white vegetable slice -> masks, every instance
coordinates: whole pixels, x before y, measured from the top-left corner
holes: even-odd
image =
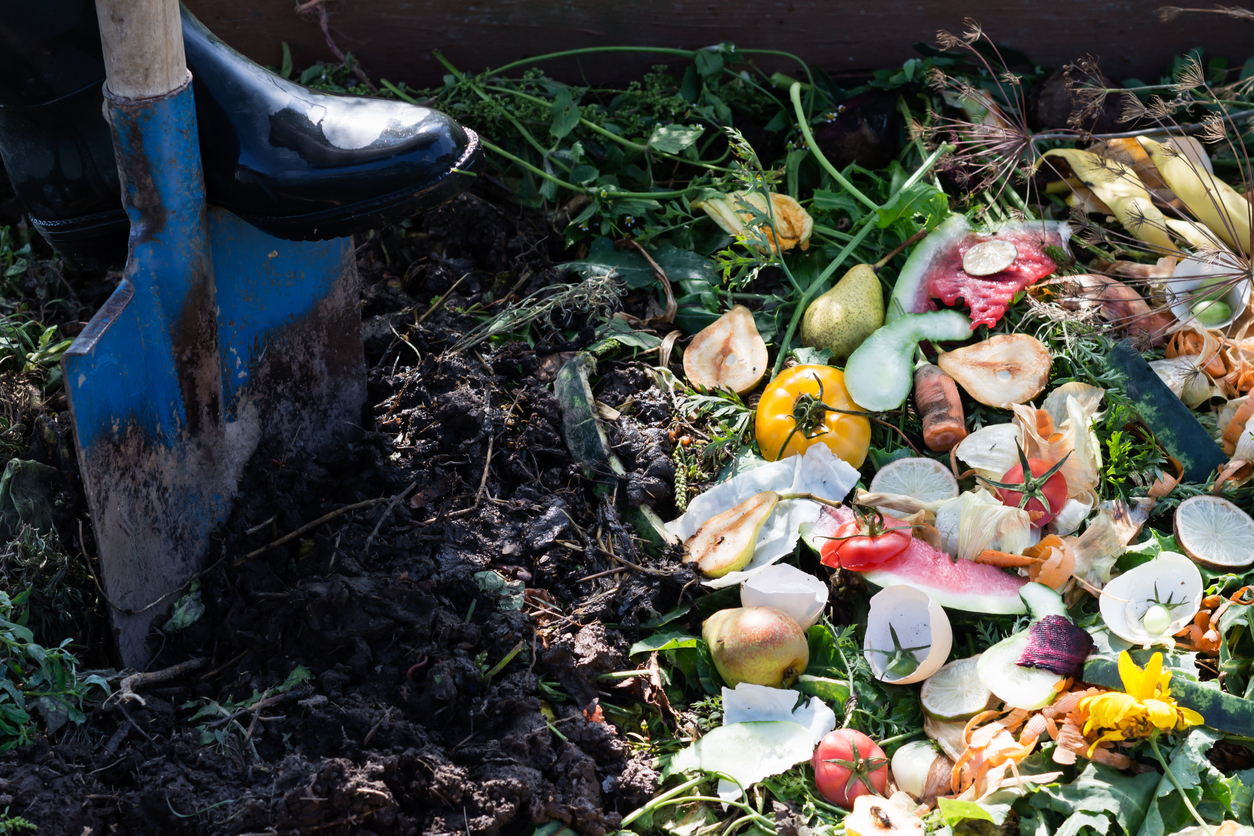
[[[765,778],[782,772],[811,758],[815,747],[810,729],[798,723],[786,721],[730,723],[714,729],[691,746],[679,752],[672,761],[671,771],[699,771],[724,773],[734,778],[740,787],[731,782],[721,782],[718,791],[721,798],[730,802],[741,795],[741,788],[747,788]]]
[[[1017,662],[1029,643],[1029,632],[1024,630],[1003,640],[984,652],[977,663],[977,672],[984,685],[996,696],[1011,707],[1032,710],[1040,709],[1052,703],[1057,693],[1055,686],[1064,678],[1050,671],[1038,668],[1019,666]]]
[[[1211,568],[1226,569],[1242,569],[1254,562],[1254,519],[1230,501],[1220,497],[1202,495],[1189,498],[1177,507],[1175,519],[1175,531],[1177,540],[1183,549],[1195,560]]]

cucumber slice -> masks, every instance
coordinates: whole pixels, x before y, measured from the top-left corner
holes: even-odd
[[[1040,709],[1052,703],[1057,693],[1055,686],[1065,678],[1046,670],[1019,666],[1017,662],[1029,643],[1029,631],[1022,631],[1003,640],[987,650],[981,655],[977,664],[977,674],[985,686],[997,697],[1011,707],[1032,710]]]
[[[1026,584],[1019,590],[1019,594],[1026,605],[1033,622],[1037,621],[1049,615],[1068,617],[1067,609],[1061,596],[1056,590],[1039,583],[1032,582]]]
[[[898,408],[909,396],[913,383],[915,348],[921,340],[943,341],[966,340],[971,336],[971,321],[963,314],[952,309],[915,314],[907,314],[877,330],[852,352],[845,367],[845,383],[854,402],[865,409],[876,413]]]

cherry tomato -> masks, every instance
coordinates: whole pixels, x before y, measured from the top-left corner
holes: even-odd
[[[1000,500],[1007,506],[1025,509],[1032,518],[1032,526],[1039,528],[1050,522],[1061,510],[1067,499],[1068,487],[1065,477],[1057,469],[1045,479],[1040,478],[1061,463],[1034,458],[1027,459],[1032,477],[1026,479],[1022,464],[1016,465],[1006,472],[999,483],[993,483],[998,489]]]
[[[871,738],[861,732],[848,728],[836,730],[826,735],[819,744],[812,758],[816,786],[826,800],[846,809],[852,809],[855,799],[862,795],[872,794],[883,795],[888,779],[888,762],[884,752]]]
[[[822,545],[819,558],[824,565],[856,571],[869,571],[899,555],[908,548],[912,540],[909,526],[905,523],[890,517],[864,517],[860,519],[849,520],[838,528],[834,537]]]
[[[813,445],[823,443],[837,456],[856,468],[861,466],[868,452],[871,434],[868,418],[837,410],[862,411],[861,407],[851,400],[840,370],[830,366],[809,364],[795,366],[784,371],[767,385],[758,403],[755,419],[755,434],[763,457],[769,462],[801,453]]]

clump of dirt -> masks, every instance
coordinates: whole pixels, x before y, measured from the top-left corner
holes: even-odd
[[[692,572],[643,552],[609,500],[598,495],[566,450],[550,379],[564,353],[586,345],[592,334],[543,333],[536,348],[518,340],[453,354],[447,348],[476,323],[475,313],[494,312],[547,282],[559,281],[560,236],[541,219],[490,192],[490,184],[361,247],[363,315],[374,423],[354,442],[314,458],[298,458],[276,445],[258,452],[199,593],[205,612],[191,625],[161,637],[152,671],[195,660],[193,671],[138,687],[135,699],[113,697],[80,728],[0,756],[0,806],[38,825],[40,833],[192,834],[259,833],[458,834],[522,833],[553,819],[591,836],[608,832],[654,791],[658,777],[602,711],[615,693],[601,675],[633,667],[623,630],[676,606]],[[622,413],[608,425],[611,442],[629,472],[618,489],[623,501],[674,513],[669,402],[638,363],[603,362],[597,397]],[[280,537],[339,509],[344,512],[285,544]]]

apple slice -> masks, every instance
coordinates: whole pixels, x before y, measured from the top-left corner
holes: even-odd
[[[684,353],[683,362],[685,375],[692,384],[713,390],[727,388],[738,394],[744,394],[752,390],[764,376],[769,362],[766,344],[758,332],[751,312],[743,305],[737,305],[696,335]]]
[[[685,555],[682,562],[697,564],[697,569],[708,578],[718,578],[744,568],[752,559],[760,531],[780,500],[780,495],[773,491],[765,491],[754,495],[730,509],[707,520],[684,544]]]
[[[1043,390],[1048,380],[1052,361],[1047,349],[1040,341],[1026,334],[996,335],[981,342],[965,346],[939,355],[937,365],[952,378],[976,401],[989,406],[1004,408],[1028,402]]]

